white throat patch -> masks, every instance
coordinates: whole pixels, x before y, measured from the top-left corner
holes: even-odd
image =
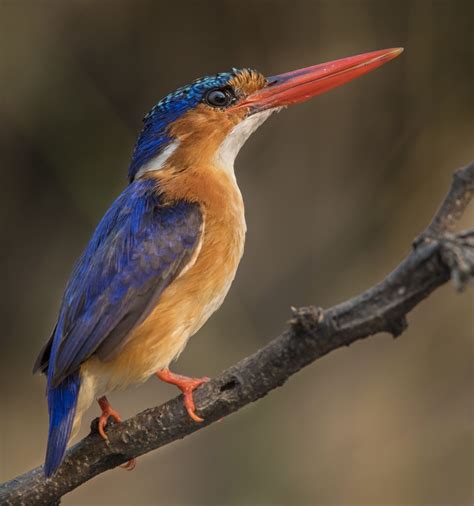
[[[249,137],[276,109],[271,109],[251,115],[235,126],[230,132],[219,147],[216,153],[215,158],[217,165],[234,175],[234,161],[238,153],[243,145]]]
[[[175,141],[170,144],[157,156],[156,156],[143,165],[136,174],[135,178],[139,178],[141,176],[146,172],[157,171],[163,168],[169,158],[179,146],[179,141]]]

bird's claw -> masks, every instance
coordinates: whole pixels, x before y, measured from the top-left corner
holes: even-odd
[[[136,458],[132,458],[127,462],[119,466],[123,469],[127,471],[131,471],[135,468],[137,463],[137,459]]]
[[[108,441],[108,437],[105,431],[105,428],[110,417],[116,421],[116,422],[120,423],[122,420],[118,412],[114,410],[110,404],[105,396],[98,399],[99,405],[102,411],[102,413],[99,418],[98,427],[98,431],[100,435],[104,440]]]
[[[115,419],[114,420],[119,423],[122,422],[121,417],[117,411],[113,409],[108,400],[105,396],[99,398],[98,402],[102,412],[101,416],[99,418],[98,427],[98,431],[101,437],[108,443],[109,439],[105,431],[106,426],[109,418]],[[136,466],[137,460],[133,458],[119,467],[128,471],[132,471]]]
[[[195,405],[193,397],[193,391],[201,385],[209,381],[210,377],[192,378],[172,373],[168,369],[156,372],[156,376],[163,381],[177,386],[182,392],[184,399],[184,405],[187,412],[191,419],[198,423],[204,422],[204,419],[198,416],[195,411]]]
[[[204,419],[198,416],[195,412],[195,405],[193,397],[193,390],[197,388],[204,383],[211,379],[207,377],[202,377],[204,378],[193,379],[183,388],[180,387],[184,397],[184,405],[187,412],[191,419],[198,423],[204,422]]]

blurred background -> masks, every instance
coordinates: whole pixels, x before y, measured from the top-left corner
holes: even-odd
[[[379,281],[409,252],[411,241],[427,224],[449,186],[453,170],[474,158],[474,4],[470,1],[227,1],[0,1],[0,137],[2,261],[2,352],[0,356],[0,480],[9,479],[42,463],[46,441],[47,417],[43,378],[30,375],[35,356],[53,328],[63,290],[73,264],[105,210],[125,185],[128,162],[144,113],[165,94],[199,76],[248,65],[268,75],[366,51],[404,45],[406,52],[388,65],[326,95],[272,117],[247,143],[235,165],[246,206],[248,229],[246,253],[225,305],[191,341],[174,370],[190,375],[214,375],[265,344],[285,327],[290,305],[313,304],[326,307],[345,300]],[[134,472],[109,471],[65,497],[64,505],[200,505],[473,504],[473,427],[473,290],[462,296],[446,285],[409,314],[409,330],[397,341],[384,334],[333,353],[302,371],[282,388],[218,424],[142,458]],[[111,403],[126,417],[178,394],[175,389],[152,379],[140,388],[110,395]],[[472,206],[463,226],[473,225]],[[86,417],[81,435],[89,431]],[[88,419],[99,414],[95,405]]]

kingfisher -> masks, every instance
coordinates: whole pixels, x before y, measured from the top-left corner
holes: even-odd
[[[201,422],[193,400],[193,391],[209,378],[191,378],[170,372],[169,366],[181,353],[189,340],[221,305],[234,279],[244,248],[246,229],[243,200],[234,173],[234,159],[249,136],[274,112],[328,91],[376,68],[400,54],[403,48],[392,48],[353,56],[269,77],[249,68],[237,69],[198,79],[168,95],[156,104],[144,118],[144,125],[136,143],[128,170],[129,183],[104,215],[75,266],[65,290],[54,331],[37,358],[33,371],[46,374],[49,427],[44,472],[47,477],[52,476],[62,461],[68,444],[78,429],[85,412],[96,399],[101,409],[97,431],[105,439],[108,418],[121,422],[120,414],[113,409],[106,396],[113,391],[144,382],[152,376],[177,387],[183,392],[184,406],[193,421]],[[124,466],[133,469],[134,460]]]

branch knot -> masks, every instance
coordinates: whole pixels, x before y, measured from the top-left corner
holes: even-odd
[[[314,334],[319,328],[324,320],[324,311],[321,307],[311,306],[297,308],[291,305],[292,317],[289,322],[294,331],[298,333],[302,331],[307,334]]]
[[[474,281],[474,230],[468,230],[457,235],[447,234],[440,241],[440,255],[443,262],[450,270],[452,281],[457,291],[462,292],[470,281]]]

